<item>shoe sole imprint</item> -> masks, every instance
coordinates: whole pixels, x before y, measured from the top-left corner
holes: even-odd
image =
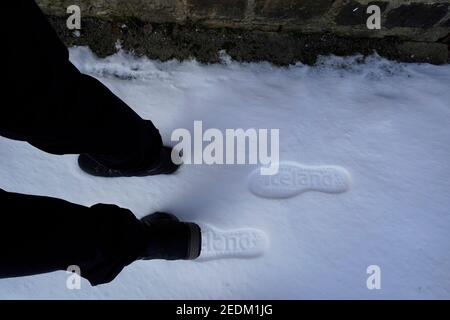
[[[279,170],[277,174],[273,175],[260,175],[260,168],[253,171],[249,176],[249,188],[252,193],[260,197],[267,198],[289,198],[307,191],[317,191],[327,193],[341,193],[349,190],[351,178],[349,172],[344,168],[337,166],[309,166],[303,165],[293,162],[281,162],[279,165]]]
[[[231,230],[221,230],[205,224],[200,224],[202,235],[202,249],[198,261],[203,261],[227,258],[254,258],[262,255],[268,246],[268,239],[266,235],[263,231],[251,228],[246,228]]]

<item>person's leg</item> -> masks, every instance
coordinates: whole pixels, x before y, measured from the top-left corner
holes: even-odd
[[[80,266],[82,276],[86,278],[94,285],[111,281],[124,267],[137,259],[142,253],[146,244],[146,237],[144,225],[128,210],[111,205],[96,205],[90,208],[70,203],[66,201],[47,197],[41,197],[11,193],[0,190],[0,197],[3,208],[0,223],[0,278],[22,276],[50,272],[58,270],[65,270],[72,265]]]
[[[59,40],[34,2],[29,0],[12,2],[10,12],[4,18],[8,30],[2,29],[2,38],[7,57],[4,61],[6,72],[3,76],[6,85],[2,94],[2,105],[0,109],[0,135],[15,139],[26,141],[43,150],[54,154],[81,153],[92,154],[111,167],[133,171],[146,166],[161,157],[162,146],[160,134],[150,121],[145,121],[98,81],[80,73],[68,60],[67,50]],[[199,242],[200,232],[198,226],[177,221],[140,221],[128,210],[112,205],[99,204],[89,208],[53,198],[23,195],[0,191],[0,201],[4,208],[0,217],[0,278],[28,275],[66,269],[70,265],[79,265],[82,275],[94,285],[110,281],[127,265],[138,258],[147,259],[194,259],[200,252]]]
[[[162,148],[161,136],[151,121],[144,120],[95,78],[80,73],[68,60],[68,52],[36,4],[30,0],[13,2],[11,11],[5,18],[8,29],[2,42],[7,57],[4,61],[6,66],[6,74],[2,76],[6,81],[5,94],[0,112],[0,135],[14,139],[26,141],[44,151],[56,154],[88,154],[99,160],[104,164],[115,169],[126,169],[133,172],[151,166],[160,160]]]
[[[0,218],[0,278],[15,277],[65,270],[70,266],[75,265],[81,269],[81,276],[89,280],[92,285],[96,285],[109,282],[117,276],[123,268],[138,259],[194,259],[199,255],[201,244],[200,231],[197,225],[160,218],[167,214],[157,214],[148,216],[142,221],[138,220],[131,211],[114,205],[98,204],[91,207],[82,206],[58,199],[6,192],[0,189],[0,200],[4,209]]]

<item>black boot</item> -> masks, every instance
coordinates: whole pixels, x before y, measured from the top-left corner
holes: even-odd
[[[158,212],[141,218],[142,222],[147,229],[149,238],[148,245],[141,258],[143,260],[158,259],[173,260],[177,260],[181,259],[188,260],[196,259],[200,255],[201,249],[201,229],[197,224],[193,223],[181,222],[172,214]]]
[[[161,152],[157,162],[152,164],[148,168],[130,169],[118,169],[109,167],[104,161],[89,154],[81,154],[78,159],[78,163],[81,169],[85,172],[92,175],[102,177],[121,177],[142,176],[146,176],[162,174],[173,174],[180,166],[172,162],[171,156],[172,148],[164,146],[161,150]]]

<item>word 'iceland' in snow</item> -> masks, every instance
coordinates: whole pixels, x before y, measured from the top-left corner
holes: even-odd
[[[173,148],[172,155],[172,160],[177,164],[206,164],[210,165],[215,164],[262,164],[261,175],[273,175],[278,173],[279,153],[279,129],[257,129],[251,128],[246,130],[242,129],[226,129],[224,135],[220,129],[210,128],[203,132],[203,125],[202,121],[194,121],[194,134],[193,139],[189,130],[182,128],[177,129],[172,132],[171,140],[179,143]],[[208,143],[204,148],[204,142]]]

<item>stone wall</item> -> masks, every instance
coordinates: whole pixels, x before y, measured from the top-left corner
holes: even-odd
[[[204,62],[218,62],[218,51],[225,50],[235,59],[243,61],[267,60],[279,64],[287,64],[299,61],[313,64],[318,54],[335,54],[342,55],[358,53],[369,54],[376,50],[380,55],[403,61],[429,62],[438,64],[449,62],[450,17],[450,0],[392,0],[388,1],[344,0],[116,0],[37,0],[38,4],[50,18],[58,32],[67,44],[87,44],[101,56],[115,52],[115,45],[119,39],[122,47],[150,57],[165,60],[173,58],[181,59],[194,57]],[[74,33],[65,27],[66,8],[74,3],[82,9],[82,28],[80,33]],[[378,5],[382,10],[381,30],[369,30],[366,26],[367,17],[366,8],[372,4]]]

